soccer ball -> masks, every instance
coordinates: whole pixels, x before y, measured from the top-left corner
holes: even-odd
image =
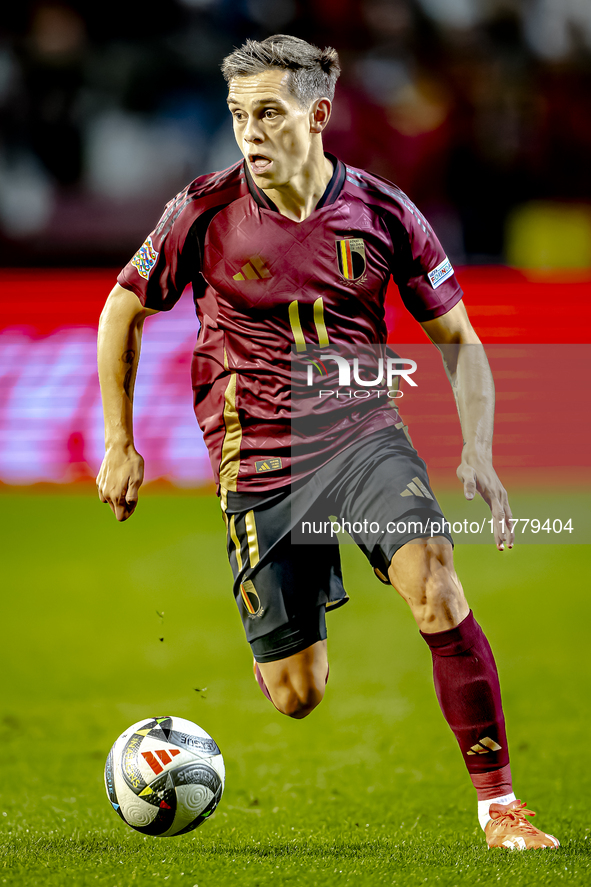
[[[104,772],[107,795],[114,809],[129,826],[144,834],[163,837],[184,834],[201,825],[215,810],[223,793],[225,774],[223,757],[215,741],[198,725],[179,717],[158,717],[139,721],[127,729],[115,742],[108,756]]]

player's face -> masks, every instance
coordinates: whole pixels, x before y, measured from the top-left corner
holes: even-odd
[[[259,74],[231,79],[229,87],[228,103],[233,119],[234,135],[258,187],[270,189],[286,185],[303,170],[309,156],[314,128],[314,103],[308,109],[304,108],[290,92],[288,88],[289,71],[270,69]]]

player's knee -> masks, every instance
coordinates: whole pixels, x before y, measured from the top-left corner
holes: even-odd
[[[293,683],[289,681],[271,691],[274,705],[282,713],[294,719],[301,719],[307,716],[319,705],[324,695],[324,687],[319,687],[312,679],[311,681]]]
[[[328,675],[328,663],[326,653],[326,641],[322,640],[285,659],[259,665],[267,689],[273,703],[279,712],[296,719],[304,718],[313,711],[323,698]]]

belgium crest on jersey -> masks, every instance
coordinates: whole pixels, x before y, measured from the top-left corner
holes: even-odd
[[[337,260],[340,273],[346,280],[355,281],[362,277],[366,269],[366,260],[364,240],[360,238],[335,240],[336,246]]]

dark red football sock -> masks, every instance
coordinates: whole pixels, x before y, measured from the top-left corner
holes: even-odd
[[[479,800],[483,800],[505,795],[512,791],[507,742],[498,675],[493,655],[487,639],[471,612],[457,627],[437,633],[420,633],[431,649],[435,688],[441,709],[458,742]]]

